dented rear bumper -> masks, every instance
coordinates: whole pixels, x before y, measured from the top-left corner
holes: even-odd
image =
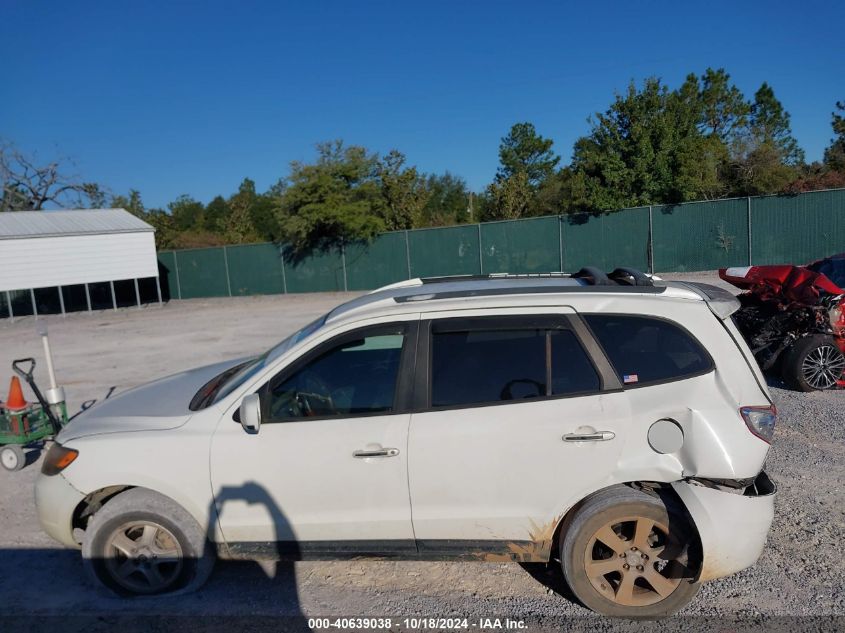
[[[765,472],[761,472],[750,486],[744,489],[732,490],[691,480],[676,482],[671,485],[684,503],[695,524],[701,540],[703,560],[698,580],[703,581],[723,577],[740,571],[754,564],[762,553],[774,515],[774,504],[777,488]]]

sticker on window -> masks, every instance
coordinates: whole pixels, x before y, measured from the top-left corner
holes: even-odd
[[[624,375],[623,376],[623,382],[626,384],[638,383],[638,375],[636,374],[626,374]]]

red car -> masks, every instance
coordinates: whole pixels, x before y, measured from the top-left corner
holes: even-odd
[[[779,372],[788,385],[798,390],[807,391],[845,387],[845,287],[845,252],[804,266],[782,265],[755,266],[720,269],[719,274],[722,279],[745,291],[739,297],[743,307],[734,315],[735,323],[744,336],[763,370]]]

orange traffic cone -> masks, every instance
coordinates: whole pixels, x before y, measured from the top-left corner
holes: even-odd
[[[14,411],[15,410],[21,410],[26,408],[29,406],[24,397],[23,394],[19,378],[17,376],[13,376],[11,380],[8,397],[5,404],[7,409]]]

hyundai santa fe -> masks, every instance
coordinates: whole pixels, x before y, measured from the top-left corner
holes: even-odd
[[[388,286],[341,305],[260,356],[192,370],[155,381],[99,403],[71,421],[48,451],[35,490],[42,529],[65,545],[80,548],[84,565],[100,587],[122,596],[183,592],[201,586],[217,558],[246,559],[377,557],[533,562],[558,561],[574,595],[586,606],[605,615],[652,618],[678,611],[692,599],[702,582],[741,571],[759,559],[773,518],[775,486],[763,470],[777,415],[759,368],[731,319],[739,304],[730,293],[704,284],[655,281],[639,272],[621,268],[609,276],[588,268],[574,275],[417,279]]]

